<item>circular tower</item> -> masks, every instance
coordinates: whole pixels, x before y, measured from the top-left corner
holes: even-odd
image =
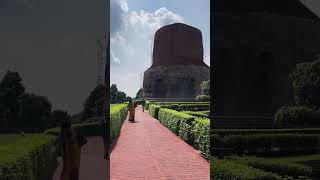
[[[203,62],[203,48],[201,31],[193,27],[180,23],[177,23],[168,25],[161,28],[155,33],[153,53],[152,66],[144,72],[143,88],[144,90],[144,98],[148,99],[152,99],[174,101],[187,101],[194,100],[195,96],[201,94],[200,86],[201,82],[210,79],[210,67]]]
[[[298,0],[244,0],[240,1],[226,0],[216,0],[213,4],[213,50],[214,59],[213,64],[215,71],[215,75],[213,80],[215,84],[215,91],[214,98],[215,102],[214,111],[217,118],[215,118],[215,125],[219,125],[219,117],[235,117],[233,122],[238,122],[239,116],[247,117],[252,116],[254,121],[261,121],[258,117],[271,118],[280,106],[294,104],[294,98],[289,76],[295,66],[296,63],[312,61],[320,54],[320,19],[302,3]],[[251,123],[242,123],[246,126]],[[230,128],[227,126],[220,126],[226,128]]]

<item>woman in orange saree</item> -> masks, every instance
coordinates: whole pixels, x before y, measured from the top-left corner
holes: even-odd
[[[130,122],[134,122],[135,120],[135,109],[136,105],[131,101],[133,100],[130,100],[128,106],[129,116],[129,120]]]

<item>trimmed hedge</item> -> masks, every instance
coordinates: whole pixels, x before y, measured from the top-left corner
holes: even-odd
[[[210,179],[225,180],[269,180],[280,179],[281,177],[275,174],[256,169],[243,164],[235,163],[231,161],[226,160],[222,160],[214,158],[211,158],[211,164],[210,162],[211,170]]]
[[[276,113],[274,119],[274,125],[277,127],[293,126],[297,127],[304,126],[310,126],[315,125],[319,126],[320,124],[320,112],[316,111],[313,109],[309,107],[303,106],[282,106]]]
[[[174,109],[172,110],[183,111],[196,111],[209,110],[210,108],[210,104],[198,103],[195,103],[191,104],[169,104],[161,105],[161,108]]]
[[[99,123],[83,123],[81,124],[73,124],[72,127],[78,132],[82,135],[85,136],[101,136],[101,130],[103,130],[99,127]],[[57,128],[52,128],[45,131],[44,133],[46,134],[50,134],[58,136],[60,132],[60,127],[55,127]]]
[[[193,146],[201,151],[205,158],[209,158],[210,156],[210,120],[206,118],[199,118],[194,121],[193,134],[194,138],[194,142]]]
[[[312,172],[311,168],[298,164],[294,163],[290,163],[277,160],[272,160],[263,158],[251,157],[243,157],[233,156],[225,158],[234,162],[247,165],[251,167],[259,169],[268,172],[270,172],[278,174],[282,176],[286,176],[287,175],[296,178],[303,177],[301,176],[307,177],[311,177],[312,173]]]
[[[210,120],[205,118],[197,118],[193,116],[184,113],[169,109],[160,108],[158,117],[160,122],[178,136],[189,144],[200,150],[204,156],[207,160],[210,156]]]
[[[52,149],[54,145],[56,138],[52,136],[41,134],[26,134],[26,137],[20,139],[13,143],[0,147],[0,180],[37,180],[50,179],[54,170],[56,166],[56,156]]]
[[[193,118],[195,117],[182,113],[181,113],[171,109],[161,108],[160,108],[159,112],[158,119],[160,122],[174,133],[177,135],[179,135],[180,125],[180,121],[183,119]],[[186,121],[188,121],[187,119]]]
[[[230,153],[241,155],[245,154],[258,155],[277,155],[294,153],[295,154],[302,153],[300,154],[310,153],[314,152],[319,149],[320,141],[320,134],[264,134],[242,135],[233,135],[221,136],[214,134],[211,137],[211,141],[213,141],[213,154],[217,155],[221,153],[226,154],[232,154]]]
[[[153,117],[157,119],[158,119],[158,117],[159,109],[162,108],[158,105],[152,104],[149,106],[149,114]]]
[[[181,112],[194,116],[201,118],[209,118],[209,115],[208,114],[203,112],[204,111],[181,111]]]
[[[237,134],[245,135],[254,134],[320,134],[320,128],[308,128],[306,129],[215,129],[210,133],[215,134],[217,134],[221,136]]]
[[[127,116],[128,112],[127,108],[127,104],[117,104],[119,105],[115,105],[111,106],[110,111],[110,120],[111,124],[110,133],[110,138],[111,142],[117,137],[119,136],[122,124]]]

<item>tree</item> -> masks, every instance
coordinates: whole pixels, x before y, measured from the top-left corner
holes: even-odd
[[[206,95],[210,96],[210,80],[206,81],[203,81],[200,86],[202,91],[203,96],[204,95]]]
[[[18,72],[8,71],[7,72],[4,77],[0,83],[0,93],[1,99],[0,103],[1,111],[2,116],[6,116],[4,118],[8,119],[10,128],[13,128],[20,125],[19,118],[18,120],[19,106],[19,100],[24,93],[25,89],[21,82],[22,80]]]
[[[294,70],[290,75],[290,80],[291,80],[294,91],[295,99],[297,105],[301,105],[314,106],[320,107],[320,59],[316,61],[309,63],[303,63],[297,64],[295,69]]]
[[[103,102],[106,91],[106,87],[102,85],[100,85],[96,87],[91,91],[89,96],[87,97],[85,102],[84,105],[84,109],[82,113],[82,119],[87,119],[91,117],[100,116],[104,115],[103,114]]]
[[[139,89],[139,90],[136,95],[135,99],[138,99],[143,97],[143,88]]]
[[[71,120],[71,116],[69,115],[67,111],[59,110],[54,110],[51,114],[50,121],[48,125],[50,127],[55,127],[60,126],[63,121],[67,121]]]
[[[38,96],[33,94],[24,94],[22,98],[21,97],[20,112],[19,114],[24,126],[22,127],[26,127],[28,129],[32,129],[32,132],[38,132],[43,130],[48,127],[49,120],[51,113],[51,108],[52,108],[51,104],[47,98],[42,96]]]
[[[118,91],[116,94],[115,103],[124,103],[126,101],[126,97],[128,97],[125,95],[127,94],[121,91]]]
[[[116,85],[114,84],[112,84],[110,88],[110,103],[113,104],[115,103],[118,90]]]

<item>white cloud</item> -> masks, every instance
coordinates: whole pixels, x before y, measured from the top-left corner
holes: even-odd
[[[116,65],[116,64],[120,64],[120,59],[116,56],[114,55],[113,51],[110,51],[110,58],[111,64]]]

